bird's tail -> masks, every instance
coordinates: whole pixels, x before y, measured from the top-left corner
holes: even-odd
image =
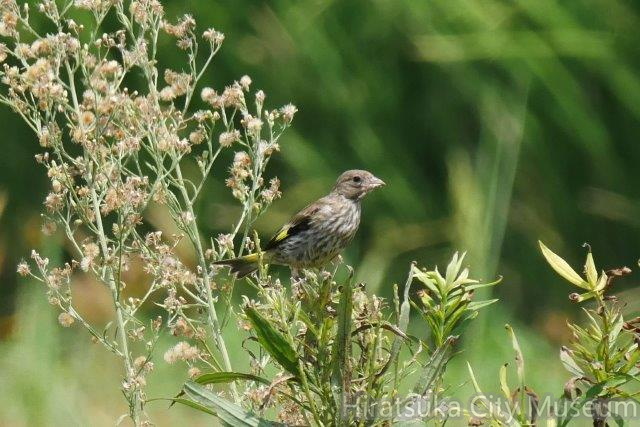
[[[231,274],[236,274],[238,278],[242,278],[257,270],[259,266],[259,257],[257,253],[242,256],[242,257],[219,261],[212,263],[218,265],[222,265],[230,267]]]

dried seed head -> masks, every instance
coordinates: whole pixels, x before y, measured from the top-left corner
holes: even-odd
[[[293,120],[294,116],[298,110],[296,106],[292,104],[288,104],[281,108],[281,112],[283,120],[286,124],[290,124]]]
[[[235,129],[232,130],[227,132],[225,132],[221,133],[219,137],[219,144],[223,147],[229,147],[235,142],[239,141],[241,136],[239,131]]]
[[[58,321],[62,327],[70,327],[75,321],[74,317],[68,313],[66,312],[62,312],[58,317]]]
[[[167,363],[171,364],[181,360],[186,361],[192,361],[196,360],[199,356],[199,351],[196,346],[192,346],[188,343],[183,341],[184,342],[180,342],[165,352],[164,359]]]
[[[247,75],[243,75],[245,76],[242,76],[239,82],[241,87],[246,91],[248,92],[251,84],[252,82],[251,78]]]
[[[17,273],[21,276],[26,276],[30,274],[30,268],[28,264],[24,261],[22,261],[18,264],[17,269]]]
[[[201,373],[201,370],[196,367],[191,367],[188,371],[188,375],[190,378],[194,378],[198,377]]]

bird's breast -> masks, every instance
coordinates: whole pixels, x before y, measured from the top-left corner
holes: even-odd
[[[360,222],[360,204],[349,200],[339,200],[334,203],[325,206],[315,217],[308,229],[288,239],[277,249],[274,260],[281,263],[303,267],[308,267],[321,265],[332,259],[342,251],[354,237]]]

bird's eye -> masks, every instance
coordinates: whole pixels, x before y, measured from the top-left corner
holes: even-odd
[[[359,176],[354,176],[352,179],[352,181],[356,183],[360,183],[362,180],[363,179]]]

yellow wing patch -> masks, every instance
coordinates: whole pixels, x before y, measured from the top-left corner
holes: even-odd
[[[274,243],[280,242],[288,236],[289,227],[285,227],[287,228],[284,228],[276,235],[274,239]]]
[[[257,253],[253,253],[255,254],[251,254],[241,257],[242,260],[248,262],[257,262],[259,259],[259,257]]]

